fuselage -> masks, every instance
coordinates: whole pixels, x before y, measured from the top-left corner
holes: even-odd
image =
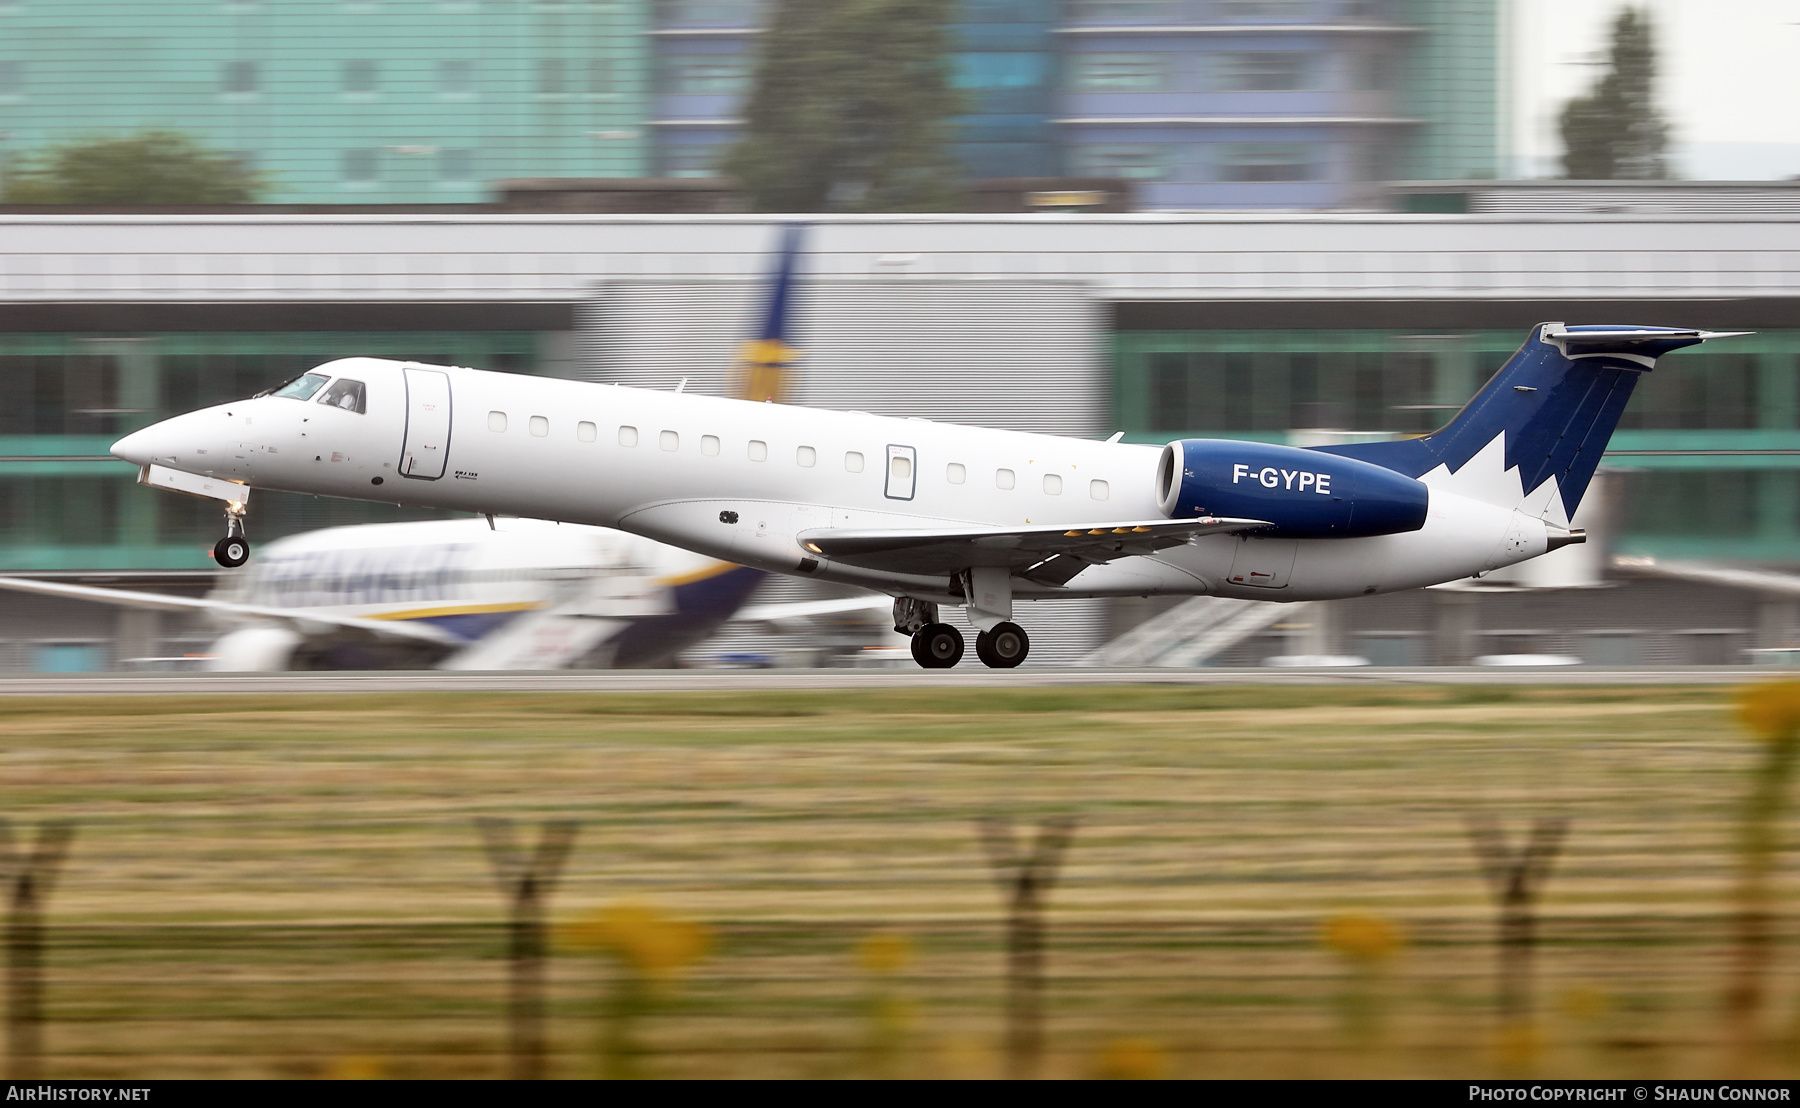
[[[946,579],[866,569],[810,555],[797,536],[823,528],[898,529],[950,526],[1080,526],[1159,518],[1158,448],[518,375],[358,358],[332,362],[314,371],[323,381],[305,395],[267,395],[178,416],[128,437],[114,451],[130,460],[265,488],[447,509],[499,513],[616,528],[725,561],[938,601],[958,599]],[[1388,592],[1466,577],[1544,553],[1549,539],[1543,522],[1513,508],[1432,488],[1426,522],[1416,531],[1363,538],[1292,539],[1211,535],[1159,553],[1089,566],[1062,587],[1014,578],[1017,599],[1208,593],[1266,600],[1310,600]]]
[[[251,565],[226,577],[210,598],[221,603],[220,619],[235,628],[212,649],[214,669],[277,668],[274,664],[247,666],[259,652],[301,650],[299,636],[266,634],[270,621],[236,613],[232,606],[431,625],[473,645],[533,613],[562,611],[577,617],[571,624],[596,634],[595,649],[607,664],[623,667],[656,664],[717,630],[764,578],[762,573],[615,530],[524,519],[461,519],[330,528],[284,538],[265,547]],[[378,644],[328,642],[328,652],[345,664],[380,665]],[[566,654],[580,644],[558,643]]]

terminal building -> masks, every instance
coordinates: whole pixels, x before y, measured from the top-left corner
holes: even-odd
[[[1800,299],[1800,225],[1781,215],[1641,214],[1134,215],[822,217],[810,228],[796,334],[806,353],[794,392],[798,403],[1150,443],[1197,435],[1312,444],[1351,436],[1420,434],[1446,420],[1541,321],[1670,324],[1757,333],[1667,357],[1636,392],[1607,459],[1607,554],[1782,571],[1800,565]],[[441,215],[2,215],[0,228],[0,571],[194,591],[214,580],[215,507],[135,486],[133,469],[107,455],[116,436],[168,414],[258,391],[330,357],[369,354],[669,388],[726,392],[734,350],[755,315],[756,286],[776,241],[776,223],[754,216]],[[1591,573],[1574,588],[1412,594],[1320,605],[1305,618],[1272,623],[1196,661],[1254,664],[1273,654],[1355,654],[1391,664],[1466,662],[1476,655],[1551,653],[1615,663],[1750,661],[1753,650],[1793,647],[1791,602],[1757,589]],[[126,658],[177,655],[206,641],[205,631],[168,618],[156,625],[87,606],[0,594],[0,666],[11,669],[106,668]],[[1075,662],[1170,603],[1093,601],[1024,609],[1036,663]],[[330,524],[410,518],[392,507],[256,493],[249,532],[258,541]]]
[[[374,0],[300,4],[252,0],[169,0],[153,5],[108,0],[0,1],[0,164],[76,138],[149,129],[179,129],[269,175],[268,201],[283,204],[476,204],[489,198],[499,180],[548,178],[709,177],[737,137],[772,4],[758,0]],[[1130,177],[1140,207],[1316,210],[1373,207],[1379,180],[1494,177],[1501,169],[1502,0],[960,0],[948,32],[950,82],[965,99],[953,143],[969,178]]]

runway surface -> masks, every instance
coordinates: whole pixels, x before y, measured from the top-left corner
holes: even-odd
[[[1534,668],[1523,667],[1398,669],[1367,667],[1311,669],[1128,669],[1026,668],[1004,672],[976,667],[937,672],[908,669],[752,669],[648,670],[537,673],[353,672],[269,674],[150,674],[40,675],[0,678],[0,696],[189,695],[242,693],[449,692],[597,692],[799,690],[855,690],[881,688],[1031,688],[1132,685],[1358,685],[1381,684],[1586,685],[1736,684],[1790,675],[1793,671],[1746,667],[1605,668],[1566,666]]]

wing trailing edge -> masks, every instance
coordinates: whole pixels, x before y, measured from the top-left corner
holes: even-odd
[[[1075,525],[882,530],[815,529],[796,536],[806,551],[847,564],[878,571],[948,577],[977,566],[1005,567],[1029,579],[1057,586],[1065,584],[1085,567],[1127,557],[1150,555],[1202,535],[1227,534],[1269,527],[1267,520],[1204,517],[1195,519],[1112,522]]]

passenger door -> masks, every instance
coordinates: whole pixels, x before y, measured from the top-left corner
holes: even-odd
[[[909,501],[914,498],[916,483],[916,453],[914,447],[889,444],[886,449],[887,463],[885,495],[890,499]]]
[[[443,371],[406,366],[404,370],[407,398],[407,416],[399,473],[405,477],[429,480],[440,479],[446,471],[451,422],[451,393],[449,377]]]

